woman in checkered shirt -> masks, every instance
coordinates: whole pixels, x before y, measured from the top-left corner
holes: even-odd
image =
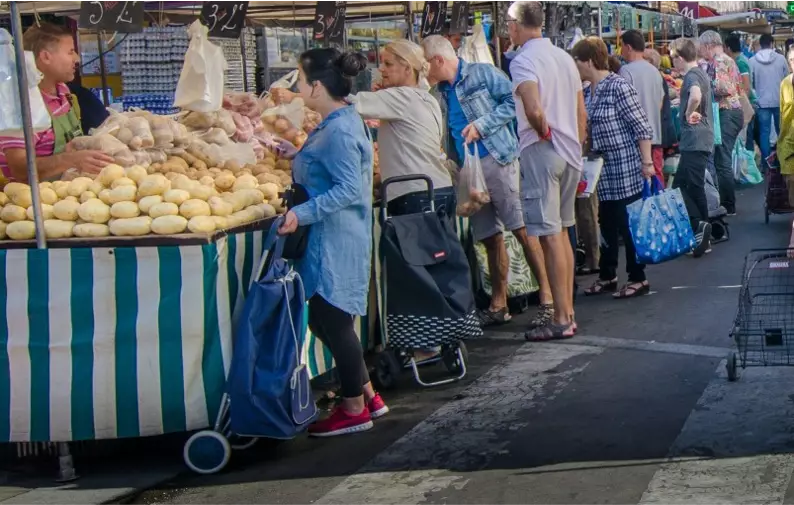
[[[572,53],[583,80],[591,84],[583,90],[588,114],[588,144],[590,149],[604,157],[604,165],[597,189],[599,204],[599,221],[602,238],[599,279],[589,288],[585,290],[585,295],[596,295],[611,292],[615,298],[621,299],[645,295],[651,290],[645,275],[644,266],[636,261],[635,250],[628,224],[627,205],[641,198],[644,179],[654,175],[651,146],[652,130],[648,119],[639,101],[636,90],[623,78],[609,71],[607,47],[599,37],[588,37],[574,46]],[[628,282],[619,288],[617,270],[619,258],[619,241],[621,237],[624,243],[627,263]]]

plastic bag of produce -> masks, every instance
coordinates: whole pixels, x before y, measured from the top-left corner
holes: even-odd
[[[304,101],[300,98],[295,98],[292,102],[274,107],[267,110],[262,114],[262,119],[266,126],[271,124],[274,130],[270,132],[280,134],[286,131],[291,127],[298,128],[302,127],[305,119],[304,106]],[[287,123],[280,123],[279,120],[283,120]]]
[[[230,111],[223,109],[216,112],[216,118],[215,122],[213,126],[223,129],[229,137],[235,134],[237,130],[237,127]]]
[[[231,113],[236,126],[236,131],[233,137],[235,141],[242,142],[248,142],[253,137],[254,131],[250,118],[236,112]]]
[[[223,108],[235,112],[252,119],[260,117],[263,111],[263,109],[255,95],[251,93],[231,93],[224,96]]]
[[[469,217],[473,215],[481,209],[483,205],[490,202],[490,197],[482,169],[478,151],[477,144],[474,144],[474,153],[470,154],[469,145],[465,146],[465,156],[464,165],[460,172],[458,179],[457,194],[457,215],[464,217]]]
[[[23,137],[22,111],[19,96],[19,89],[17,81],[16,60],[11,36],[8,31],[0,28],[0,136]],[[25,52],[26,74],[28,78],[28,93],[30,100],[32,125],[34,132],[43,132],[51,127],[50,115],[39,90],[38,85],[42,77],[36,66],[34,57],[31,52]]]
[[[231,143],[229,137],[226,132],[222,129],[218,128],[211,128],[206,132],[196,137],[209,144],[224,145]]]
[[[113,136],[109,134],[97,135],[78,137],[73,140],[69,143],[69,148],[76,150],[99,150],[109,155],[114,158],[116,163],[124,167],[135,165],[135,159],[129,147]]]
[[[132,138],[128,144],[131,149],[136,150],[145,149],[154,147],[155,143],[149,123],[145,117],[134,117],[129,119],[127,126],[132,134]]]
[[[226,145],[208,144],[205,154],[216,163],[217,167],[231,160],[235,161],[241,166],[256,163],[256,158],[253,147],[249,144],[230,142]]]
[[[174,106],[187,110],[203,112],[218,111],[222,107],[224,80],[224,75],[227,68],[227,64],[221,48],[211,43],[208,38],[208,29],[197,19],[188,29],[190,43],[186,54],[183,68],[176,88]]]

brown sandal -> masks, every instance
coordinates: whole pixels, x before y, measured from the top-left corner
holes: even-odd
[[[613,294],[613,299],[626,299],[643,296],[650,292],[650,285],[647,280],[643,282],[627,283],[617,292]]]
[[[613,293],[617,291],[618,287],[618,281],[616,277],[615,279],[611,280],[605,280],[599,279],[594,282],[590,287],[584,290],[585,296],[591,296],[600,295],[606,293]]]
[[[550,323],[543,327],[536,328],[525,333],[524,338],[530,342],[543,342],[569,339],[574,337],[577,331],[576,324],[572,322],[571,323],[562,325],[554,323]]]

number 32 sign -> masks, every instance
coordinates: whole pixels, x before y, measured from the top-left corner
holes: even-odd
[[[209,36],[234,39],[239,38],[245,23],[245,19],[249,2],[210,1],[202,3],[201,22],[209,28]]]
[[[125,1],[113,2],[92,1],[88,2],[81,2],[78,26],[84,29],[102,30],[112,32],[133,33],[142,31],[144,12],[144,1]]]

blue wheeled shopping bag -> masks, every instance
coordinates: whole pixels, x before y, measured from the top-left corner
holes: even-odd
[[[629,225],[636,251],[637,261],[644,264],[656,264],[671,260],[692,250],[696,244],[687,210],[680,189],[661,190],[659,182],[654,176],[651,183],[645,180],[642,199],[627,206]]]
[[[282,257],[286,237],[278,237],[277,230],[282,222],[281,218],[274,222],[266,239],[262,261],[250,288],[234,339],[232,362],[227,385],[229,394],[231,431],[238,435],[282,439],[289,439],[305,430],[317,414],[307,366],[301,363],[305,309],[306,301],[301,278]]]

